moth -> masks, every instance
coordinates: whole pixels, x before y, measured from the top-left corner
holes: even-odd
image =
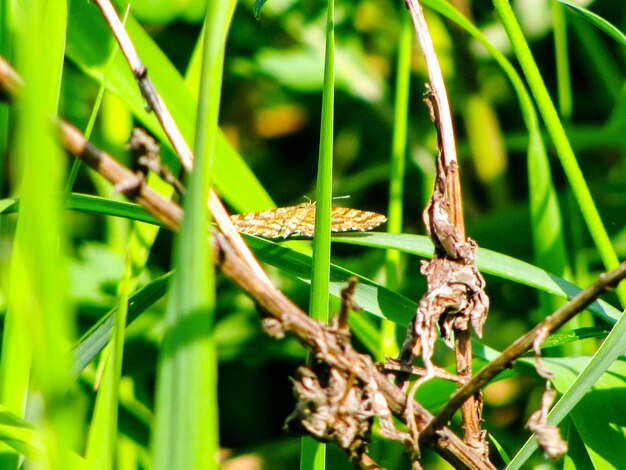
[[[235,228],[239,231],[247,234],[260,236],[268,238],[286,238],[292,235],[300,235],[310,237],[314,236],[316,206],[312,201],[297,205],[248,213],[231,215],[230,218]],[[387,220],[386,216],[373,212],[341,207],[333,207],[331,211],[331,232],[366,231],[376,228]]]

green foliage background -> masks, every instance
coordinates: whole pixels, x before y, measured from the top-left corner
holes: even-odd
[[[242,468],[250,460],[266,468],[298,468],[301,442],[280,429],[294,405],[289,377],[305,359],[305,351],[292,337],[278,342],[263,335],[255,305],[222,276],[216,276],[214,306],[209,298],[183,299],[186,285],[169,288],[172,267],[202,273],[204,258],[190,268],[183,253],[172,260],[174,238],[137,207],[128,203],[91,170],[80,168],[72,185],[68,160],[57,153],[42,118],[55,112],[91,135],[90,140],[128,164],[126,142],[135,123],[146,127],[161,141],[163,162],[176,172],[179,166],[155,118],[145,111],[143,99],[96,6],[85,0],[39,2],[42,25],[6,0],[0,11],[0,51],[18,69],[31,89],[14,108],[0,103],[0,210],[0,311],[2,319],[0,468],[18,468],[17,452],[52,468],[152,468],[190,422],[164,424],[153,413],[177,400],[190,401],[192,410],[217,401],[219,430],[193,436],[202,456],[219,437],[223,468]],[[594,23],[558,2],[518,2],[515,12],[524,36],[517,38],[505,1],[471,3],[466,22],[444,1],[424,2],[446,80],[456,126],[468,235],[479,243],[478,267],[486,273],[491,309],[482,340],[476,343],[476,368],[483,364],[626,253],[626,118],[625,55],[626,5],[619,1],[592,2],[587,6],[600,16]],[[436,136],[422,99],[426,77],[419,52],[397,54],[410,29],[404,2],[363,0],[335,4],[334,195],[351,195],[334,203],[389,214],[390,175],[405,182],[392,234],[333,237],[330,291],[335,297],[352,272],[362,277],[356,301],[366,309],[351,316],[357,346],[382,360],[396,349],[426,287],[418,266],[432,252],[420,216],[432,190]],[[325,52],[326,3],[273,0],[264,5],[257,20],[253,1],[241,1],[234,11],[226,46],[212,179],[233,213],[296,204],[316,194]],[[564,397],[555,413],[573,452],[553,467],[623,468],[625,379],[620,312],[626,299],[621,291],[607,295],[545,344],[546,366],[555,373],[554,386]],[[194,141],[199,82],[212,79],[200,71],[205,1],[166,2],[133,0],[126,25],[151,77],[190,146]],[[515,457],[512,466],[545,464],[540,452],[532,452],[524,425],[544,387],[526,358],[485,390],[485,427],[495,442],[491,455],[498,468]],[[191,385],[199,365],[173,384],[170,395],[156,393],[172,312],[195,305],[216,316],[201,337],[216,351],[217,391]],[[245,237],[279,287],[308,311],[312,242],[300,240],[277,243]],[[372,450],[384,466],[407,468],[403,448],[375,437]],[[435,380],[418,391],[418,400],[435,411],[453,387]],[[351,468],[344,455],[329,445],[327,468]],[[95,383],[109,396],[108,417],[97,414]],[[407,99],[395,95],[405,69],[410,73]],[[426,468],[447,468],[433,453],[424,453]],[[453,362],[451,353],[441,344],[437,360],[445,367]],[[404,171],[391,161],[393,139],[400,139],[394,152],[404,158]],[[538,77],[524,52],[524,37],[538,66]],[[115,356],[121,379],[104,366]],[[150,183],[166,194],[171,191],[153,175]],[[386,248],[402,253],[386,265]],[[407,130],[407,152],[402,152],[402,126]],[[558,113],[553,115],[541,79]],[[118,307],[130,296],[127,314]],[[158,451],[150,443],[159,432]],[[55,44],[42,54],[40,44]],[[42,35],[23,35],[34,28]],[[126,4],[115,4],[122,16]],[[406,105],[408,118],[397,111]]]

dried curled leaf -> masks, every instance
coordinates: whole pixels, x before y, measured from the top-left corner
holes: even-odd
[[[321,361],[315,363],[313,370],[302,366],[297,369],[294,381],[294,393],[297,400],[296,408],[286,420],[285,426],[288,431],[301,435],[307,434],[323,442],[333,442],[346,451],[351,461],[360,466],[368,460],[367,468],[380,469],[368,456],[368,446],[374,417],[378,418],[379,432],[388,439],[400,441],[406,445],[413,442],[409,434],[395,429],[391,410],[376,381],[372,378],[375,367],[368,356],[363,355],[353,363],[353,367],[348,371],[342,371]],[[338,337],[339,341],[349,341],[349,335]],[[357,377],[371,377],[364,382]]]
[[[534,433],[538,444],[543,450],[546,457],[550,459],[555,460],[559,458],[567,452],[568,448],[567,444],[561,437],[559,428],[547,423],[547,415],[551,405],[556,397],[556,391],[552,389],[546,389],[542,397],[541,404],[541,408],[534,412],[530,417],[527,423],[527,427]]]
[[[450,343],[452,329],[467,330],[470,323],[478,336],[482,336],[482,330],[489,307],[489,300],[484,292],[485,282],[482,276],[474,264],[474,255],[477,245],[469,238],[463,248],[463,258],[451,259],[446,256],[437,256],[429,262],[423,262],[421,271],[427,278],[428,290],[419,302],[417,313],[408,331],[402,354],[401,361],[404,366],[409,366],[414,357],[421,354],[427,368],[432,368],[431,359],[438,334],[437,324],[440,328],[442,337]]]
[[[321,379],[310,369],[300,366],[297,370],[294,382],[294,393],[298,401],[296,408],[286,420],[286,429],[297,434],[308,434],[321,441],[335,443],[347,452],[352,460],[358,460],[360,454],[366,452],[375,411],[374,396],[369,392],[367,387],[361,387],[356,384],[353,377],[347,377],[336,369],[326,369],[327,376]]]

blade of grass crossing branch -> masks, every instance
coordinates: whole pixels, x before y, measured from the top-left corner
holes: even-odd
[[[60,197],[64,160],[54,140],[50,117],[57,113],[63,57],[65,27],[67,23],[67,5],[65,1],[34,1],[27,4],[16,3],[13,11],[14,27],[19,40],[15,41],[19,72],[28,85],[17,103],[16,153],[20,162],[21,200],[11,270],[11,283],[3,337],[1,367],[1,403],[18,416],[23,416],[27,407],[34,406],[35,425],[42,429],[44,452],[41,459],[35,458],[38,468],[72,468],[63,450],[76,445],[75,423],[78,419],[73,400],[67,398],[71,388],[70,362],[67,349],[72,339],[73,312],[67,301],[65,252],[66,236]],[[17,468],[18,459],[4,451],[0,456],[0,468]]]
[[[319,153],[316,199],[315,234],[313,244],[313,261],[310,307],[310,314],[312,318],[325,322],[329,320],[330,247],[330,219],[332,200],[333,144],[334,112],[334,81],[335,77],[334,66],[334,0],[328,0],[327,7],[326,41],[321,121],[320,146]],[[313,440],[309,437],[304,437],[302,441],[300,466],[301,470],[323,470],[325,467],[326,445]]]
[[[563,395],[548,414],[548,424],[556,426],[571,413],[574,407],[579,403],[592,387],[616,360],[619,356],[623,355],[623,339],[626,335],[626,315],[622,314],[620,318],[593,357],[582,371],[569,386]],[[512,469],[522,468],[524,464],[537,448],[537,441],[532,437],[525,444],[515,456],[507,468]],[[624,408],[617,403],[618,410],[617,414],[622,414]],[[550,370],[549,359],[545,365]],[[621,448],[618,455],[623,455]],[[606,406],[613,406],[612,402]],[[618,419],[617,423],[622,423]]]
[[[217,363],[215,342],[213,337],[215,294],[215,283],[208,223],[209,219],[206,203],[210,190],[212,163],[216,141],[225,44],[236,1],[213,0],[208,2],[206,15],[201,87],[199,95],[194,152],[196,156],[193,170],[190,175],[189,192],[184,204],[185,212],[181,232],[176,240],[174,263],[177,271],[174,277],[166,317],[166,331],[160,357],[157,382],[155,438],[153,444],[153,465],[155,469],[187,468],[202,469],[217,469],[219,444],[217,405]]]
[[[118,405],[118,392],[120,388],[120,384],[126,321],[130,291],[133,284],[132,271],[132,257],[130,248],[126,257],[123,276],[120,283],[118,292],[119,306],[115,315],[115,324],[105,359],[104,371],[97,394],[93,418],[90,426],[86,449],[86,460],[89,468],[106,470],[114,468],[114,460],[117,431]]]
[[[403,193],[407,138],[411,51],[413,29],[410,16],[404,12],[403,17],[398,50],[397,77],[394,110],[394,119],[391,154],[387,229],[389,233],[402,233],[403,205]],[[399,351],[396,336],[396,327],[393,322],[382,320],[381,331],[380,359],[387,357],[398,357]],[[400,270],[400,252],[396,250],[386,250],[386,287],[394,291],[398,290]]]
[[[535,257],[536,263],[553,273],[568,280],[574,280],[575,272],[571,265],[576,266],[576,261],[567,262],[567,249],[564,242],[563,225],[554,188],[548,159],[545,155],[541,163],[544,168],[531,167],[529,162],[529,181],[544,181],[548,176],[550,183],[550,191],[549,198],[544,199],[541,194],[535,195],[534,188],[530,185],[531,219],[535,246],[541,246],[543,250],[536,250]],[[555,1],[552,6],[557,86],[559,114],[566,125],[571,122],[573,111],[572,79],[570,72],[568,37],[568,24],[564,6]],[[568,227],[570,232],[574,232],[574,226],[583,224],[579,211],[573,202],[571,190],[567,196],[572,210],[567,212]],[[588,314],[582,313],[569,322],[565,329],[576,329],[593,323],[592,319]],[[576,260],[582,256],[580,232],[571,238],[569,247]],[[565,354],[583,354],[586,343],[573,343],[562,348]],[[541,305],[547,315],[560,306],[540,295]],[[590,353],[596,348],[587,342],[587,348]],[[588,283],[578,277],[577,282],[582,285]],[[541,230],[536,230],[535,226],[543,222]],[[554,210],[550,207],[557,207],[557,213],[551,214]],[[536,217],[539,223],[535,224]],[[578,249],[574,248],[579,243]],[[539,218],[543,214],[543,219]]]
[[[571,188],[595,245],[606,269],[611,270],[617,267],[619,263],[617,256],[596,207],[567,136],[526,41],[509,3],[507,0],[492,0],[501,19],[519,62],[528,82],[538,108],[542,116],[548,132],[555,146],[556,152],[565,172]],[[617,290],[617,294],[622,304],[626,304],[626,284],[621,283]]]

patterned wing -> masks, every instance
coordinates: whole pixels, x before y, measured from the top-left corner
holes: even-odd
[[[253,235],[269,238],[280,238],[284,220],[289,218],[294,207],[278,208],[248,213],[231,215],[230,219],[237,231]]]
[[[298,218],[294,222],[292,229],[290,233],[297,234],[313,238],[315,229],[315,223],[316,207],[314,203],[308,202],[296,206],[299,210]]]
[[[298,205],[249,213],[232,215],[230,219],[237,230],[244,233],[270,238],[286,238],[293,234],[297,234],[309,237],[314,237],[315,219],[315,203],[308,202]],[[383,215],[372,212],[340,207],[334,207],[331,213],[331,232],[343,232],[355,230],[362,231],[370,230],[384,223],[388,219]]]
[[[331,218],[331,230],[334,232],[359,231],[367,231],[376,228],[387,220],[386,216],[373,212],[341,207],[336,207],[332,209]]]
[[[293,234],[300,234],[306,236],[312,237],[314,233],[315,207],[314,203],[308,202],[292,207],[292,212],[289,218],[284,219],[281,235],[284,239]]]
[[[234,226],[238,231],[252,235],[256,235],[271,238],[286,238],[295,233],[302,234],[308,236],[313,236],[315,206],[311,203],[304,203],[299,205],[273,209],[249,213],[232,215],[231,220]],[[313,225],[310,225],[309,221],[311,211],[313,214]]]

